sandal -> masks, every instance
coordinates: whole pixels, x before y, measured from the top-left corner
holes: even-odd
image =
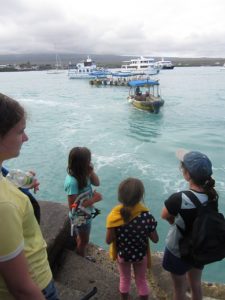
[[[86,259],[92,262],[96,262],[96,259],[94,257],[90,256],[85,256]]]

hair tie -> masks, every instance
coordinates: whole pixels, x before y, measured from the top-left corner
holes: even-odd
[[[210,179],[212,178],[208,179],[204,182],[203,187],[204,188],[210,188],[214,187],[215,183],[215,181],[213,180]]]

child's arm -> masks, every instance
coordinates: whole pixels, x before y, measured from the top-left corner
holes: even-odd
[[[168,224],[173,224],[175,220],[175,216],[171,215],[168,211],[166,207],[164,206],[162,210],[161,217],[161,218],[166,220],[170,223]]]
[[[107,228],[106,237],[106,243],[108,244],[112,243],[115,239],[116,237],[115,233],[115,229],[113,228]]]
[[[95,186],[99,186],[100,185],[100,181],[98,176],[93,170],[90,174],[90,178],[91,184]]]
[[[95,191],[94,190],[92,198],[85,200],[82,204],[82,205],[84,208],[94,205],[94,203],[99,202],[101,199],[102,201],[102,195],[99,193]]]
[[[160,240],[159,239],[158,235],[157,230],[155,230],[149,234],[149,237],[152,242],[156,243]]]

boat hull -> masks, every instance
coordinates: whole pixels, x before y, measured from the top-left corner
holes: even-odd
[[[159,113],[160,109],[164,104],[164,100],[160,98],[156,100],[152,100],[142,101],[130,98],[131,99],[127,99],[133,104],[133,106],[139,109],[148,111],[155,114]]]
[[[71,73],[68,75],[69,79],[94,79],[96,76],[88,74],[74,74],[76,73],[72,74]]]
[[[173,64],[172,66],[165,66],[165,64],[162,68],[162,69],[171,70],[169,69],[174,69],[174,68]]]

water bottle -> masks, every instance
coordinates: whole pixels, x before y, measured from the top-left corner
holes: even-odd
[[[33,174],[30,172],[29,171],[25,172],[21,170],[17,169],[14,169],[10,170],[6,177],[8,177],[6,178],[12,182],[12,183],[18,187],[25,188],[29,189],[33,184],[35,178]]]

